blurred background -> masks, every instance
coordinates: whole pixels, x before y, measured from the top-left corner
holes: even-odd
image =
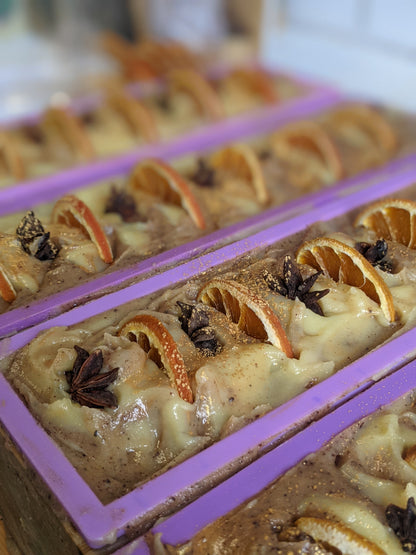
[[[321,80],[361,97],[385,101],[412,110],[416,109],[414,86],[416,82],[416,35],[413,30],[416,11],[416,4],[411,0],[288,0],[0,0],[0,119],[9,119],[43,108],[54,94],[78,95],[94,87],[99,80],[115,71],[115,60],[102,49],[102,33],[111,30],[130,42],[137,42],[149,39],[176,39],[201,52],[209,52],[218,58],[232,61],[258,57],[267,65],[296,71],[303,75]]]

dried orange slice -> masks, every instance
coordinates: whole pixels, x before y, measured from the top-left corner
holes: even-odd
[[[109,95],[107,99],[109,106],[118,112],[132,130],[134,134],[140,134],[149,142],[155,142],[159,140],[159,136],[153,115],[147,107],[123,91],[114,89]]]
[[[265,103],[270,104],[277,102],[278,98],[274,85],[273,80],[267,72],[259,68],[254,68],[252,69],[237,69],[233,71],[225,77],[225,80],[229,80],[233,81],[242,88],[246,89],[251,93],[261,98]]]
[[[171,67],[174,68],[178,68],[187,67],[196,68],[198,64],[198,56],[182,43],[178,41],[174,40],[170,40],[165,43],[166,51],[167,51]]]
[[[289,357],[293,357],[292,348],[285,332],[278,318],[266,301],[254,293],[247,287],[233,280],[228,280],[220,278],[216,278],[204,285],[198,294],[197,300],[218,310],[223,313],[243,331],[248,335],[264,342],[268,342],[280,349]]]
[[[372,204],[362,211],[357,217],[355,221],[356,226],[363,226],[374,231],[378,237],[398,242],[412,249],[416,248],[416,202],[405,199],[385,199]]]
[[[150,40],[145,40],[136,45],[135,50],[140,59],[141,59],[150,66],[155,73],[160,76],[167,72],[171,66],[170,56],[166,46],[158,42]]]
[[[380,305],[383,312],[389,322],[395,321],[395,312],[392,295],[386,284],[378,273],[368,261],[355,249],[333,238],[320,237],[304,243],[297,252],[297,262],[301,264],[307,264],[318,270],[322,270],[325,275],[331,277],[334,281],[357,287],[363,291],[366,295]]]
[[[135,45],[128,42],[118,35],[112,32],[106,32],[102,34],[100,41],[102,49],[119,62],[123,69],[124,75],[127,79],[140,80],[152,80],[158,76],[147,63],[138,56]]]
[[[416,444],[405,450],[404,456],[404,460],[411,466],[416,469]]]
[[[214,120],[218,120],[224,118],[224,111],[219,97],[215,90],[205,78],[194,70],[187,68],[172,70],[169,75],[170,89],[173,92],[179,91],[187,94],[191,97],[198,107],[203,116]]]
[[[277,156],[296,167],[301,163],[305,164],[305,155],[312,156],[322,167],[321,174],[326,173],[330,175],[332,181],[337,181],[343,176],[344,172],[340,156],[334,143],[322,126],[315,122],[309,121],[300,121],[286,126],[273,134],[270,140],[272,146]],[[321,178],[325,181],[325,177]]]
[[[141,42],[135,46],[136,55],[147,64],[158,75],[163,75],[172,69],[186,67],[196,67],[197,64],[196,57],[191,51],[180,42],[174,41],[159,42],[150,40],[146,40]]]
[[[210,161],[213,167],[229,171],[253,185],[258,201],[265,204],[269,199],[269,195],[266,186],[263,171],[258,157],[253,149],[248,145],[239,143],[235,143],[218,151],[212,156]]]
[[[133,335],[142,348],[148,353],[148,357],[161,367],[165,369],[170,379],[172,386],[176,388],[180,397],[189,403],[193,403],[193,395],[184,361],[175,341],[165,326],[157,317],[147,314],[141,314],[136,316],[124,325],[120,331],[119,335],[128,337]]]
[[[63,224],[69,227],[74,227],[82,230],[85,235],[89,237],[96,247],[101,258],[105,263],[109,264],[113,262],[113,256],[111,246],[103,229],[92,212],[86,204],[74,195],[67,195],[57,201],[52,211],[51,222],[56,223]]]
[[[3,161],[7,172],[17,180],[23,180],[26,176],[25,168],[17,147],[14,141],[6,131],[0,131],[0,157]]]
[[[10,279],[7,274],[6,270],[0,263],[0,297],[4,299],[6,302],[10,303],[14,301],[17,295],[12,283]]]
[[[301,517],[294,523],[301,531],[310,536],[317,542],[322,542],[340,551],[340,553],[347,553],[357,555],[387,555],[385,551],[369,540],[343,524],[333,521],[320,518],[308,517]]]
[[[151,81],[156,80],[158,76],[152,68],[144,61],[138,58],[133,58],[123,64],[123,77],[128,81]]]
[[[84,160],[92,160],[95,156],[94,148],[80,120],[66,109],[53,107],[46,110],[43,117],[42,126],[47,136],[58,137],[67,144],[73,154],[79,156]]]
[[[330,116],[330,121],[335,128],[341,128],[355,127],[359,129],[369,137],[373,144],[379,147],[384,153],[389,155],[393,154],[397,146],[397,137],[395,132],[391,126],[377,111],[366,105],[359,104],[344,107],[333,112]]]
[[[107,31],[102,33],[100,37],[100,44],[104,51],[122,63],[128,62],[135,57],[135,50],[133,45],[127,41],[121,36],[111,31]]]
[[[171,203],[183,207],[188,213],[196,225],[200,229],[204,229],[206,225],[204,216],[198,201],[187,183],[178,172],[161,160],[152,158],[140,162],[134,169],[129,178],[128,185],[132,190],[140,190],[156,197],[164,202]]]

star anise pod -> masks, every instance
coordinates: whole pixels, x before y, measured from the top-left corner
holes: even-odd
[[[171,102],[168,94],[161,93],[163,94],[160,94],[155,97],[155,101],[158,107],[162,110],[168,113],[171,109]]]
[[[215,330],[209,324],[209,316],[205,306],[200,304],[196,305],[191,305],[180,301],[176,301],[181,311],[179,318],[183,331],[188,335],[197,348],[201,350],[207,356],[215,356],[221,350],[221,346],[216,336]]]
[[[413,497],[410,497],[407,502],[407,507],[403,509],[393,504],[388,505],[385,512],[386,518],[389,525],[391,527],[401,543],[404,551],[412,553],[416,553],[416,505]]]
[[[118,404],[116,396],[110,391],[105,389],[108,385],[114,382],[117,377],[118,371],[118,367],[104,373],[100,373],[103,363],[103,358],[102,351],[98,349],[90,354],[84,349],[76,345],[74,347],[77,353],[77,356],[72,370],[65,372],[66,379],[70,387],[69,392],[73,401],[85,406],[92,408],[115,408]]]
[[[201,186],[206,187],[213,187],[215,184],[215,172],[214,168],[210,167],[206,161],[202,158],[198,158],[197,163],[198,167],[195,173],[191,176],[191,180],[195,183]]]
[[[270,289],[292,300],[297,298],[304,303],[307,308],[319,315],[323,316],[323,312],[318,302],[324,296],[329,293],[329,289],[311,292],[310,290],[322,272],[318,271],[304,280],[301,274],[299,267],[289,254],[284,257],[283,270],[283,276],[274,276],[266,270],[263,275],[264,280]]]
[[[118,213],[124,222],[136,222],[141,221],[141,218],[137,211],[136,203],[133,197],[124,191],[119,189],[113,185],[111,188],[110,195],[105,208],[105,213]]]
[[[273,155],[271,150],[266,148],[261,150],[258,153],[258,158],[263,161],[266,160],[270,159],[272,156]]]
[[[22,126],[21,130],[27,139],[37,144],[41,144],[45,141],[45,137],[44,134],[39,126],[32,125]]]
[[[383,271],[390,273],[392,273],[393,267],[393,262],[387,256],[388,247],[387,243],[384,239],[376,240],[376,243],[372,245],[372,244],[365,242],[359,242],[355,244],[356,250],[366,258],[373,266],[377,266]]]
[[[81,118],[82,123],[86,125],[93,125],[96,123],[97,119],[97,118],[93,111],[90,111],[85,113],[80,116]]]
[[[42,261],[55,259],[59,252],[59,248],[50,238],[50,233],[45,231],[42,224],[39,219],[35,216],[33,211],[28,211],[19,224],[16,230],[16,233],[24,251]]]

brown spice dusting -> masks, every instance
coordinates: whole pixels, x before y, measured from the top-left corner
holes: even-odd
[[[105,213],[118,213],[124,222],[132,223],[133,222],[144,221],[144,219],[138,214],[136,204],[134,198],[126,192],[113,185],[111,188],[110,195],[105,208]]]
[[[117,377],[118,371],[118,367],[104,373],[100,373],[103,363],[103,356],[101,350],[97,350],[90,354],[84,349],[76,345],[74,347],[77,353],[77,356],[71,371],[65,372],[65,376],[70,387],[69,392],[73,401],[85,406],[92,408],[114,408],[118,406],[117,398],[111,391],[104,389],[109,385],[114,382]]]
[[[16,230],[16,233],[24,251],[42,261],[55,259],[59,252],[59,248],[50,238],[50,233],[45,231],[43,226],[39,219],[35,216],[33,211],[28,211],[19,224]]]
[[[311,292],[310,290],[322,272],[318,271],[304,280],[301,274],[299,267],[289,254],[284,257],[283,270],[283,276],[278,275],[274,276],[266,270],[263,275],[264,280],[270,289],[292,300],[297,298],[304,303],[306,307],[318,315],[323,316],[323,312],[318,302],[323,297],[329,293],[329,289]]]

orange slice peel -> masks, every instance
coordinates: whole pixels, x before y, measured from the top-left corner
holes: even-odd
[[[294,152],[299,151],[306,151],[312,154],[321,161],[323,165],[330,173],[333,181],[337,181],[343,177],[344,171],[339,153],[334,143],[322,126],[315,122],[311,121],[300,121],[286,126],[273,134],[270,141],[273,149],[278,157],[290,163],[294,158]]]
[[[374,144],[378,146],[385,154],[392,155],[395,151],[397,147],[397,137],[393,128],[383,116],[371,107],[363,104],[357,104],[344,107],[333,112],[330,116],[330,121],[335,128],[341,128],[345,126],[354,126],[362,130],[366,135],[370,137]]]
[[[8,303],[13,302],[16,298],[17,294],[4,266],[0,264],[0,296]]]
[[[166,48],[163,44],[156,41],[149,40],[145,40],[135,46],[135,50],[140,59],[141,59],[159,76],[164,74],[170,68],[171,64],[170,57]]]
[[[395,310],[392,296],[388,287],[380,275],[366,259],[355,249],[333,238],[321,237],[304,243],[297,252],[297,263],[306,264],[322,272],[335,281],[359,288],[372,300],[379,304],[387,320],[392,323],[395,319]]]
[[[237,69],[231,72],[225,79],[234,81],[240,86],[245,88],[250,92],[260,97],[265,103],[270,104],[274,103],[278,101],[278,96],[274,86],[272,77],[265,71],[260,68],[247,69],[241,68],[242,69]]]
[[[407,463],[411,466],[416,469],[416,444],[405,450],[404,457],[404,459],[406,463]]]
[[[293,354],[289,340],[278,318],[266,301],[253,292],[247,287],[233,280],[216,278],[204,285],[199,292],[197,300],[222,312],[243,331],[248,335],[264,342],[268,342],[284,352],[287,357],[292,358]]]
[[[170,62],[172,68],[181,68],[185,67],[196,68],[198,65],[199,60],[197,55],[181,42],[174,40],[170,40],[165,44],[166,48]]]
[[[109,95],[107,99],[109,106],[115,110],[123,118],[134,134],[141,134],[147,142],[156,142],[159,140],[159,136],[155,121],[153,116],[149,109],[143,104],[123,91],[114,89]]]
[[[205,229],[207,225],[200,205],[188,184],[179,173],[166,163],[159,159],[152,158],[140,162],[134,169],[129,178],[128,187],[133,191],[142,191],[155,197],[160,201],[174,204],[178,206],[182,206],[190,216],[195,224],[200,229]]]
[[[270,198],[266,185],[264,175],[259,158],[253,149],[249,145],[240,143],[235,143],[218,151],[211,157],[210,162],[213,167],[217,169],[222,169],[228,171],[236,176],[249,182],[253,187],[255,191],[257,199],[260,203],[265,204]]]
[[[337,522],[321,518],[309,517],[301,517],[295,523],[296,527],[306,534],[313,538],[317,542],[321,542],[339,550],[340,553],[354,553],[354,555],[386,555],[385,551],[363,536],[357,533],[345,525]]]
[[[5,131],[0,131],[0,157],[4,162],[7,172],[17,180],[23,180],[26,176],[26,170],[18,148],[10,135]]]
[[[375,232],[378,238],[395,241],[404,245],[412,249],[416,249],[416,202],[405,199],[385,199],[372,204],[362,211],[357,217],[355,221],[355,226],[362,226]]]
[[[135,46],[136,56],[150,67],[155,74],[160,76],[165,74],[172,69],[191,67],[197,67],[197,58],[186,46],[179,42],[172,40],[161,42],[150,40],[145,40]]]
[[[125,40],[122,36],[110,31],[107,31],[101,34],[99,42],[103,50],[110,55],[123,64],[131,61],[135,56],[135,52],[134,45]]]
[[[209,82],[201,75],[193,69],[185,68],[172,70],[169,74],[169,83],[171,92],[181,92],[190,96],[198,107],[203,116],[213,120],[221,120],[224,116],[224,110],[219,96]]]
[[[82,201],[74,195],[67,195],[57,201],[53,208],[51,220],[52,223],[65,225],[69,227],[74,227],[82,230],[85,235],[89,237],[96,247],[101,258],[105,263],[110,264],[113,262],[113,255],[110,243],[102,227],[88,206]]]
[[[92,160],[95,156],[95,152],[91,142],[80,120],[74,114],[63,108],[54,107],[47,109],[43,116],[42,126],[47,136],[58,137],[68,146],[74,155],[78,155],[84,160]]]
[[[136,316],[124,325],[120,330],[119,335],[129,337],[134,336],[142,348],[147,352],[149,357],[166,370],[172,386],[176,389],[180,397],[185,401],[189,403],[193,403],[193,394],[185,364],[182,356],[178,348],[176,343],[166,327],[157,317],[149,314],[141,314]]]

